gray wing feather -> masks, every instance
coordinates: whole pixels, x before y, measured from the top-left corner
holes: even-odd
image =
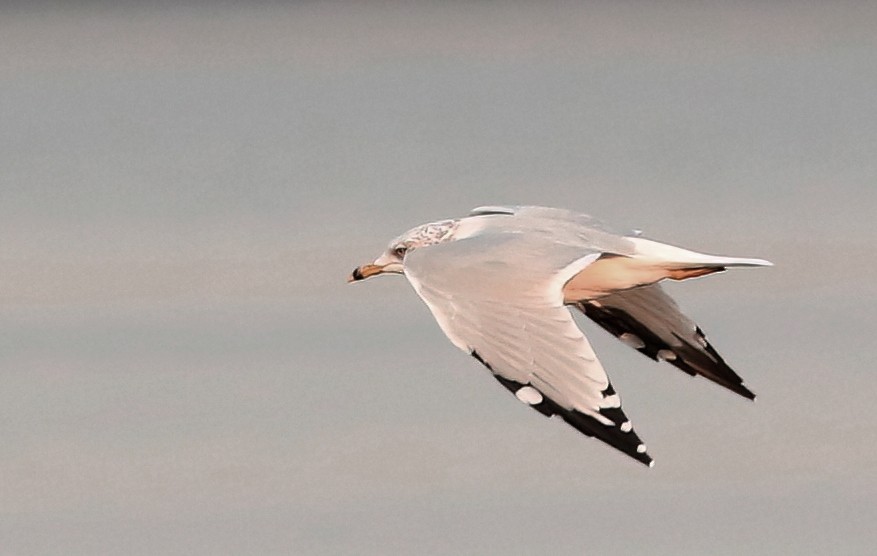
[[[621,255],[632,255],[635,251],[635,246],[629,239],[617,233],[589,215],[563,209],[534,206],[490,206],[473,209],[465,220],[476,219],[484,223],[480,228],[489,233],[524,232],[532,236],[541,236],[555,245],[567,245]]]

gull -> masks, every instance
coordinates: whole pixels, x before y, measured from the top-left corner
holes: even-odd
[[[563,209],[532,206],[477,207],[464,217],[419,225],[391,241],[386,251],[372,263],[356,268],[347,281],[352,282],[383,274],[404,274],[452,343],[484,365],[517,399],[546,416],[558,416],[585,435],[596,438],[650,467],[655,463],[621,407],[621,401],[589,342],[575,322],[568,307],[574,307],[629,346],[656,361],[664,361],[693,376],[700,375],[752,401],[755,397],[707,340],[702,331],[660,286],[661,280],[684,280],[724,271],[731,267],[773,266],[766,260],[708,255],[647,239],[638,232],[627,236],[615,234],[590,216]]]

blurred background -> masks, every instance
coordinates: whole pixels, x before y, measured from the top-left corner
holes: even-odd
[[[877,4],[870,2],[418,2],[6,3],[0,12],[0,555],[186,554],[869,554],[874,549],[877,487],[877,343],[877,247]],[[474,361],[451,346],[404,278],[345,284],[350,270],[377,257],[391,238],[418,223],[463,215],[473,206],[502,203],[559,206],[595,215],[620,230],[642,228],[646,236],[708,252],[771,259],[776,268],[732,272],[668,287],[759,397],[755,405],[637,354],[589,323],[582,323],[657,463],[652,471],[517,402]]]

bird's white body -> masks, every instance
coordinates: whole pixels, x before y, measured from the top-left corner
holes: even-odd
[[[739,266],[767,266],[769,261],[702,254],[640,237],[616,235],[588,216],[564,210],[541,207],[481,207],[464,218],[421,225],[395,239],[375,263],[358,268],[353,275],[354,281],[379,273],[404,273],[453,344],[477,358],[520,400],[546,415],[558,415],[587,435],[597,437],[642,462],[653,463],[621,408],[621,402],[593,350],[573,319],[567,306],[574,306],[628,344],[656,360],[665,360],[690,374],[700,374],[744,396],[755,398],[707,341],[700,329],[679,310],[657,283],[665,279],[683,280]]]

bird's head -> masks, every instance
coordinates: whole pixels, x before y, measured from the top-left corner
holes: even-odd
[[[348,282],[358,281],[381,274],[404,274],[404,260],[407,255],[417,249],[451,240],[459,220],[444,220],[417,226],[391,241],[385,251],[375,260],[371,263],[357,267],[348,278]]]

